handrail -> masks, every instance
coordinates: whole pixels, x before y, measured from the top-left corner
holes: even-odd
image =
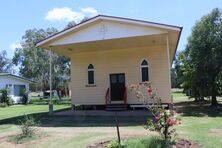
[[[110,97],[109,93],[110,95],[109,87],[106,92],[105,99],[106,105],[109,104],[110,104]]]
[[[124,104],[127,104],[127,87],[125,87],[124,90],[124,94],[123,98],[124,100]]]

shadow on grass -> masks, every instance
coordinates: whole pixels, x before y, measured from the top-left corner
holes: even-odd
[[[19,115],[21,116],[17,116],[9,118],[1,119],[0,122],[2,124],[18,124],[18,120],[21,120],[22,119],[24,115]],[[40,113],[36,113],[26,114],[30,116],[31,116],[36,120],[38,121],[41,120],[41,119],[49,116],[48,112],[42,112]],[[57,112],[66,111],[71,109],[71,107],[67,108],[61,109],[54,111],[55,113]]]
[[[41,122],[43,127],[112,127],[116,126],[115,117],[113,116],[48,116],[50,117],[46,117],[42,118]],[[140,126],[144,124],[146,122],[147,118],[147,117],[143,116],[145,117],[140,116],[142,117],[118,117],[119,126],[136,126],[136,125]]]
[[[187,116],[204,117],[206,116],[211,117],[222,117],[222,106],[221,104],[216,107],[212,107],[210,106],[210,102],[208,101],[197,102],[193,101],[188,101],[190,102],[184,102],[176,103],[176,109],[177,113],[181,114],[181,116]]]
[[[51,115],[53,116],[48,115],[48,112],[44,112],[42,113],[38,113],[28,114],[31,116],[38,122],[40,123],[39,127],[112,127],[116,126],[115,117],[113,116],[74,116],[66,115],[68,116],[55,115]],[[141,126],[145,123],[148,117],[146,116],[134,117],[136,116],[129,116],[127,117],[118,117],[119,126],[137,126],[135,125]],[[21,120],[23,118],[23,114],[22,116],[12,117],[14,118],[9,118],[1,120],[0,121],[1,124],[14,124],[19,125],[18,119],[19,120]],[[70,108],[65,108],[67,109],[63,109],[55,111],[55,112],[59,112],[63,111],[70,110]]]

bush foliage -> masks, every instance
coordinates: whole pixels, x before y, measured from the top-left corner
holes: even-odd
[[[8,106],[13,104],[13,102],[10,97],[9,94],[9,90],[5,88],[6,89],[1,89],[0,92],[0,100],[1,106],[5,106],[3,107]]]
[[[133,92],[139,100],[141,100],[142,103],[146,105],[149,110],[152,114],[153,115],[152,119],[148,119],[145,125],[144,124],[145,129],[147,129],[151,131],[157,131],[162,137],[165,141],[165,142],[169,142],[170,141],[172,137],[176,135],[176,130],[173,128],[172,127],[177,124],[180,124],[180,120],[174,116],[174,112],[166,109],[162,106],[162,102],[160,97],[158,97],[157,90],[152,88],[150,83],[149,82],[145,82],[145,83],[137,85],[131,85],[130,88],[131,92]]]

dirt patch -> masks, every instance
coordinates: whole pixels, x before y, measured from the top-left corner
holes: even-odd
[[[74,139],[80,135],[87,135],[91,134],[95,135],[93,139],[88,142],[89,143],[86,142],[82,145],[79,147],[86,147],[88,144],[93,143],[99,143],[99,141],[107,141],[111,139],[115,139],[117,137],[116,134],[116,127],[38,127],[38,132],[40,132],[42,136],[40,138],[29,141],[19,144],[14,143],[9,141],[8,137],[15,135],[19,133],[18,131],[14,132],[6,132],[0,135],[0,147],[3,148],[12,148],[17,147],[15,148],[32,147],[45,147],[49,148],[58,146],[55,143],[59,141],[70,139]],[[132,137],[140,137],[149,135],[153,135],[156,133],[148,132],[142,127],[120,127],[121,138]],[[66,147],[75,147],[74,143],[69,145]],[[52,141],[57,141],[55,142],[50,142]]]
[[[200,148],[200,145],[199,144],[186,140],[182,139],[180,140],[176,143],[176,144],[171,147],[173,148]],[[107,148],[107,145],[112,141],[110,140],[105,140],[107,141],[103,141],[89,145],[88,144],[87,148]],[[122,140],[126,140],[129,138],[126,138]]]
[[[177,141],[175,145],[173,145],[173,148],[200,148],[200,145],[197,143],[192,142],[184,139],[180,139],[182,140]]]
[[[222,137],[222,129],[211,129],[209,133],[211,135],[215,136]]]
[[[108,141],[103,141],[98,143],[92,144],[87,146],[86,148],[106,148],[107,146],[111,141],[110,140]]]

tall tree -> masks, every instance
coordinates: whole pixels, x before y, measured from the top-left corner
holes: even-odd
[[[35,43],[51,35],[56,33],[58,31],[54,28],[49,28],[45,30],[43,29],[36,30],[38,29],[30,29],[26,31],[24,36],[22,38],[22,48],[16,50],[15,54],[13,58],[13,63],[17,65],[19,65],[20,74],[25,77],[32,79],[38,82],[41,86],[43,90],[44,91],[49,88],[49,75],[50,77],[49,68],[49,59],[50,55],[49,51],[47,51],[41,48],[35,46]],[[57,89],[58,91],[59,84],[62,80],[63,82],[64,77],[69,77],[69,72],[70,72],[69,68],[70,64],[69,59],[68,59],[63,56],[58,55],[56,54],[52,54],[52,75],[53,89]]]
[[[194,91],[196,95],[200,97],[211,96],[212,100],[212,106],[218,105],[216,97],[221,94],[220,90],[222,89],[221,77],[222,73],[222,11],[217,8],[207,15],[202,17],[201,20],[196,23],[192,30],[192,35],[188,39],[188,43],[184,53],[186,57],[183,62],[184,63],[183,68],[183,74],[185,82],[189,88],[190,88]]]
[[[7,58],[7,52],[4,50],[0,52],[0,73],[4,73],[9,72],[12,70],[12,65],[11,60]]]

